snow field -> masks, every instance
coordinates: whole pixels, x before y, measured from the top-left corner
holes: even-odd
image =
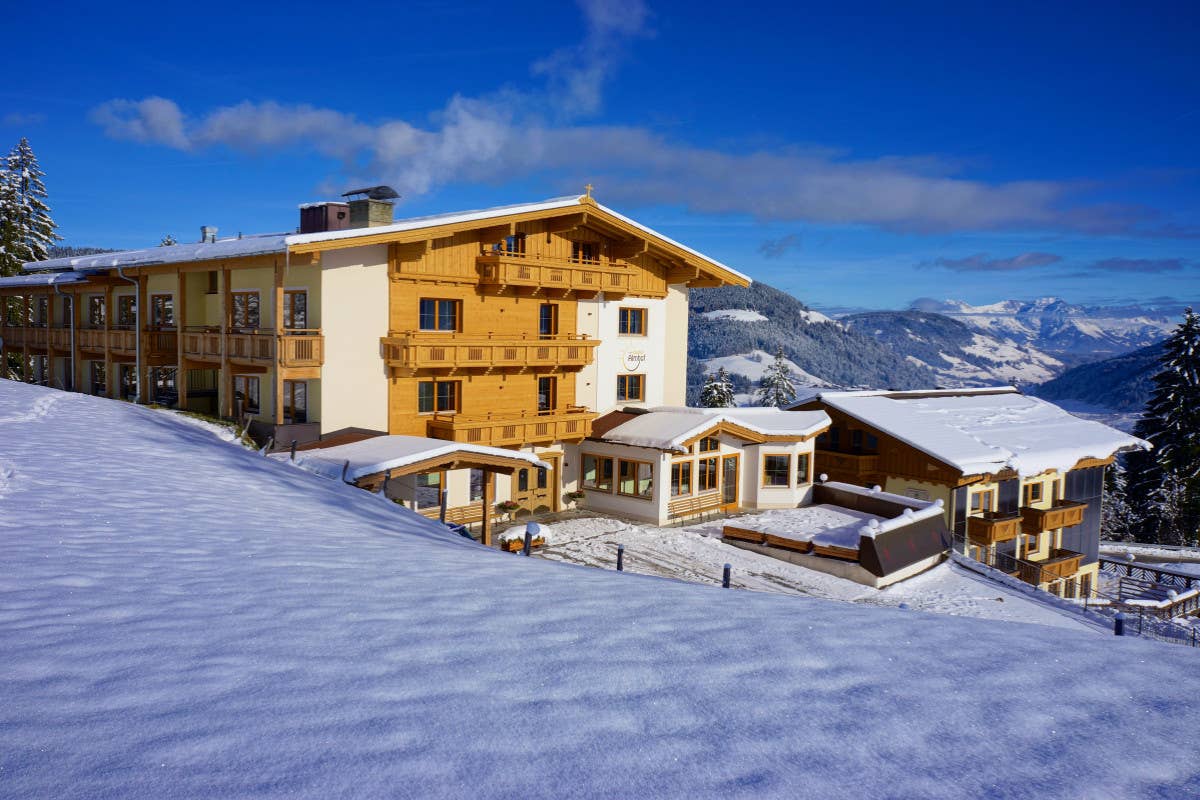
[[[49,396],[43,415],[0,428],[11,473],[0,520],[0,796],[18,798],[382,797],[1032,797],[1182,797],[1200,793],[1200,769],[1187,731],[1200,727],[1196,651],[1148,642],[754,592],[728,591],[633,574],[617,575],[482,549],[391,503],[219,441],[207,430],[128,404],[0,381],[0,419],[22,418]]]

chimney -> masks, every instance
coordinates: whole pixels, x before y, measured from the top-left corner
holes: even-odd
[[[201,226],[201,243],[215,243],[218,229],[214,226],[204,225],[206,226]]]
[[[345,192],[342,197],[361,195],[363,197],[355,197],[349,201],[349,228],[373,227],[389,225],[394,222],[394,211],[393,200],[400,196],[389,186],[375,186]]]
[[[299,234],[344,230],[350,226],[350,212],[348,203],[335,201],[304,204],[300,206],[300,221]]]

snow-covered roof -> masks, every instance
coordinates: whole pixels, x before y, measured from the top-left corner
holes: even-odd
[[[325,477],[341,479],[347,460],[350,464],[344,477],[351,482],[360,478],[428,460],[454,456],[459,454],[480,455],[524,462],[536,467],[549,469],[550,465],[538,459],[535,455],[514,450],[414,436],[391,435],[375,437],[343,445],[299,452],[295,462],[298,467]],[[290,459],[290,454],[282,453],[275,456],[281,459]]]
[[[1009,468],[1026,477],[1052,469],[1065,472],[1086,458],[1105,459],[1124,449],[1150,447],[1145,441],[1094,421],[1083,420],[1044,400],[1020,394],[1011,387],[994,387],[986,389],[927,392],[820,392],[819,400],[961,471],[965,475],[995,473]]]
[[[120,266],[143,266],[240,257],[284,252],[293,246],[389,234],[535,212],[574,207],[596,208],[658,239],[712,264],[749,283],[749,277],[695,250],[592,200],[577,196],[566,196],[533,203],[517,204],[399,220],[389,225],[302,234],[264,234],[222,239],[212,242],[203,242],[55,259],[23,264],[25,270],[57,270],[72,269],[82,271],[108,270]]]
[[[790,412],[775,408],[697,408],[673,406],[653,408],[606,432],[603,436],[604,440],[625,444],[686,453],[683,443],[722,423],[729,423],[766,436],[793,436],[797,439],[813,435],[828,427],[831,419],[823,412]]]
[[[63,285],[83,282],[87,281],[87,276],[75,271],[65,272],[35,273],[5,277],[0,277],[0,288]]]

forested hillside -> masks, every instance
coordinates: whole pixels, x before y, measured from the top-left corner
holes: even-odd
[[[1145,406],[1153,389],[1153,376],[1158,369],[1164,345],[1160,342],[1124,355],[1075,367],[1035,389],[1036,395],[1052,401],[1075,400],[1099,407],[1124,412],[1140,412]]]

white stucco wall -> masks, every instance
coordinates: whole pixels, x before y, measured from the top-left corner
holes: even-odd
[[[380,341],[388,332],[388,309],[389,293],[386,244],[329,251],[322,255],[322,281],[319,306],[324,337],[325,357],[321,381],[321,434],[351,427],[383,431],[388,430],[388,384],[385,364],[382,358]]]
[[[615,408],[627,406],[659,406],[667,403],[665,388],[668,379],[680,374],[680,365],[668,364],[668,299],[627,298],[620,300],[592,301],[580,304],[578,332],[595,336],[602,341],[597,348],[594,364],[580,377],[585,383],[590,380],[592,386],[587,388],[594,398],[593,408],[602,414]],[[644,374],[646,382],[645,397],[642,402],[616,401],[617,378],[618,374]],[[618,334],[619,308],[646,308],[646,336],[623,336]],[[686,370],[686,359],[681,369]]]
[[[666,300],[666,332],[664,356],[664,387],[663,392],[664,404],[686,406],[688,329],[689,295],[686,285],[669,286],[669,294]]]

